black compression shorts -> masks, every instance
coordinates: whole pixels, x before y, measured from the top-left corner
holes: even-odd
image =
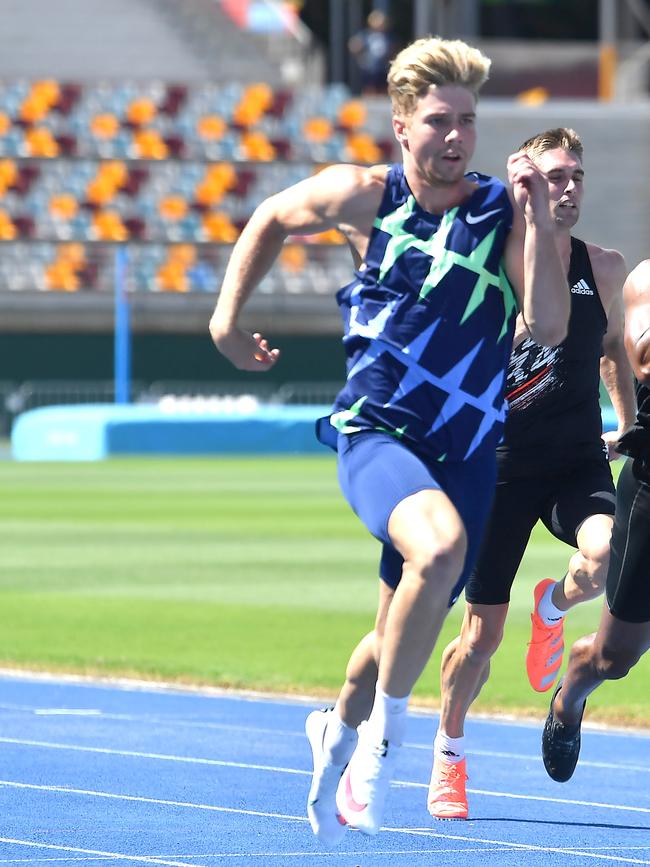
[[[628,459],[620,474],[617,489],[616,512],[612,535],[610,561],[606,583],[606,599],[611,614],[620,620],[635,623],[650,622],[650,478],[643,470],[639,461]]]
[[[584,520],[595,514],[613,515],[615,507],[615,490],[609,465],[604,456],[590,459],[561,472],[532,475],[498,481],[490,520],[487,526],[478,560],[465,589],[466,601],[476,604],[504,604],[509,602],[511,588],[534,526],[539,519],[557,539],[577,548],[576,534]]]

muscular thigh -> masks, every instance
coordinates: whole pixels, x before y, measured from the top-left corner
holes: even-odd
[[[650,485],[637,474],[634,462],[630,458],[623,468],[619,477],[617,492],[616,511],[612,533],[610,561],[606,584],[606,599],[611,614],[619,620],[634,623],[650,622]]]
[[[463,567],[457,582],[450,595],[449,606],[453,604],[461,593],[476,560],[492,503],[495,483],[496,469],[494,456],[461,462],[438,463],[430,468],[437,482],[440,492],[444,494],[462,524],[466,543],[466,549]],[[399,583],[403,561],[401,556],[389,541],[383,547],[380,565],[380,576],[384,582],[394,589]],[[443,509],[439,518],[444,519]]]
[[[388,522],[396,506],[408,497],[425,490],[441,490],[441,483],[430,466],[392,435],[376,432],[365,432],[338,437],[338,472],[341,488],[349,504],[371,533],[382,542],[390,544]]]
[[[499,605],[509,602],[510,590],[534,526],[539,518],[541,505],[547,494],[546,483],[530,477],[498,482],[489,519],[484,532],[476,564],[469,576],[465,590],[466,600],[472,604]]]
[[[544,505],[541,517],[548,530],[558,539],[576,548],[578,547],[577,534],[580,527],[586,519],[594,515],[614,515],[616,494],[608,461],[603,456],[602,460],[590,460],[557,477],[557,483],[554,490]]]

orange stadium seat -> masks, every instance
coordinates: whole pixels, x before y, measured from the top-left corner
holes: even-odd
[[[45,285],[47,289],[54,291],[61,291],[72,292],[79,290],[81,283],[81,276],[87,266],[85,249],[81,243],[65,243],[58,246],[56,258],[45,268]]]
[[[34,83],[20,107],[19,114],[19,119],[26,124],[34,124],[43,120],[58,101],[60,92],[58,84],[54,81],[48,80]]]
[[[88,202],[94,205],[103,206],[114,199],[118,191],[125,182],[128,176],[128,171],[125,164],[119,161],[111,161],[101,164],[94,178],[90,180],[86,187],[86,195]]]
[[[234,243],[240,233],[227,214],[217,211],[209,211],[203,216],[202,223],[202,227],[207,240],[222,243]]]
[[[236,169],[231,164],[225,163],[219,163],[209,167],[202,178],[197,184],[194,190],[195,201],[200,205],[209,207],[220,203],[227,192],[235,189],[238,181]]]
[[[363,126],[366,120],[367,113],[365,106],[361,100],[351,100],[344,103],[340,108],[338,114],[338,124],[344,129],[348,130],[357,129]]]
[[[156,276],[156,281],[160,291],[169,292],[190,292],[191,285],[188,271],[196,262],[197,257],[196,248],[189,244],[177,244],[170,246],[167,257],[158,270]]]
[[[109,112],[104,112],[93,117],[90,122],[90,130],[95,137],[102,139],[112,139],[116,136],[120,129],[120,123],[116,115]]]
[[[80,286],[80,280],[76,269],[72,263],[60,260],[56,260],[45,268],[45,284],[47,289],[55,291],[76,292]]]
[[[181,195],[170,195],[161,199],[159,203],[159,212],[162,218],[169,221],[177,222],[187,215],[189,208],[188,202]]]
[[[333,127],[329,120],[323,117],[313,117],[305,121],[302,130],[305,137],[308,141],[315,142],[323,142],[329,140],[333,133]]]
[[[12,159],[2,159],[0,162],[0,195],[4,196],[7,190],[13,186],[18,176],[18,168],[16,162]]]
[[[7,241],[17,239],[18,231],[13,221],[9,215],[4,209],[0,209],[0,240]]]
[[[280,254],[279,261],[281,268],[286,271],[296,274],[304,271],[307,263],[307,254],[304,245],[299,243],[286,243],[282,249]]]
[[[79,208],[79,202],[74,196],[68,193],[53,195],[49,201],[48,208],[51,215],[56,219],[67,221],[71,220],[77,213]]]
[[[197,134],[203,139],[207,141],[218,141],[223,138],[227,130],[227,125],[223,118],[215,114],[203,115],[197,119],[196,126]]]
[[[156,117],[157,111],[156,106],[152,100],[147,98],[140,98],[132,101],[127,107],[126,114],[126,118],[129,123],[137,127],[141,127],[151,122]]]
[[[121,218],[120,214],[116,211],[109,209],[97,211],[93,216],[93,227],[95,235],[98,240],[109,241],[124,241],[128,239],[128,231]]]
[[[371,164],[381,161],[383,155],[381,150],[371,136],[366,133],[356,133],[350,135],[347,140],[347,148],[350,154],[351,159],[356,162]]]
[[[42,126],[38,126],[27,129],[25,133],[24,143],[28,155],[34,157],[53,158],[58,156],[60,152],[59,145],[52,133],[47,127]]]
[[[242,134],[241,139],[241,147],[246,159],[253,161],[260,161],[269,162],[274,160],[277,154],[275,149],[269,140],[263,133],[254,131],[247,131]]]
[[[143,129],[137,131],[134,135],[133,142],[135,151],[137,156],[142,159],[163,160],[167,158],[169,154],[169,150],[167,145],[158,131],[153,129]]]

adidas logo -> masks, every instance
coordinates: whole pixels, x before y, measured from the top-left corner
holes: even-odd
[[[582,279],[577,283],[571,287],[571,293],[576,294],[585,295],[589,295],[593,296],[594,292],[588,285],[584,279]]]

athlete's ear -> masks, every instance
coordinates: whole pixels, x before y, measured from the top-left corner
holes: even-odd
[[[405,120],[394,115],[392,118],[392,123],[394,134],[399,144],[407,149],[408,149],[408,138]]]

